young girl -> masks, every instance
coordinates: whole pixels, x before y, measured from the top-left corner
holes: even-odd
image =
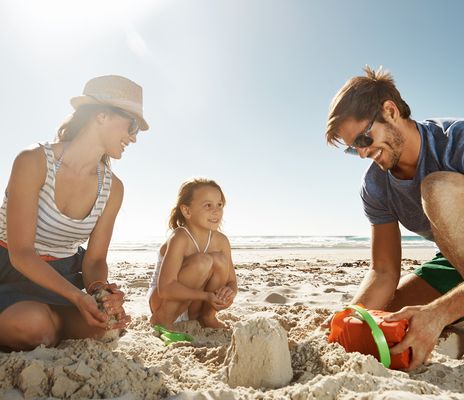
[[[193,179],[182,184],[178,196],[177,203],[170,214],[169,227],[174,231],[167,242],[161,246],[158,260],[150,286],[150,293],[149,303],[152,314],[150,322],[171,329],[174,322],[185,320],[198,320],[203,327],[224,328],[225,324],[218,320],[216,316],[217,311],[230,307],[237,292],[236,277],[231,257],[230,243],[225,235],[218,231],[222,219],[225,197],[219,185],[215,181],[204,179]]]

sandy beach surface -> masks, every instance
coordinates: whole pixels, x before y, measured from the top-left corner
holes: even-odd
[[[146,293],[156,254],[148,252],[117,252],[110,255],[111,280],[121,285],[127,296],[127,309],[133,319],[125,335],[118,339],[65,341],[56,348],[39,347],[29,352],[0,353],[0,399],[52,399],[56,398],[91,399],[100,398],[123,399],[293,399],[464,399],[464,367],[457,334],[450,332],[441,339],[429,363],[410,373],[386,369],[374,357],[345,352],[339,344],[328,344],[324,332],[319,329],[321,322],[331,313],[349,302],[369,265],[369,251],[365,249],[313,249],[309,250],[244,250],[234,252],[239,289],[235,304],[218,315],[232,328],[228,330],[202,329],[196,321],[181,322],[177,328],[194,336],[193,343],[181,342],[166,346],[149,326]],[[433,249],[409,249],[403,253],[403,273],[411,272],[420,262],[433,256]]]

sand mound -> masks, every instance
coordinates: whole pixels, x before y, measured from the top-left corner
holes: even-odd
[[[113,351],[103,343],[92,340],[78,340],[63,342],[59,348],[46,348],[42,346],[30,352],[20,352],[1,359],[0,370],[0,397],[4,399],[1,388],[19,388],[26,398],[42,398],[46,397],[63,398],[116,398],[129,392],[136,398],[148,398],[152,395],[156,397],[165,393],[162,376],[153,368],[146,368],[136,361],[126,358],[123,354]]]
[[[227,366],[226,373],[228,384],[232,387],[242,386],[258,388],[276,388],[284,386],[290,382],[293,376],[286,332],[277,321],[261,316],[257,316],[244,322],[236,322],[232,336],[232,342],[228,350],[225,362]]]

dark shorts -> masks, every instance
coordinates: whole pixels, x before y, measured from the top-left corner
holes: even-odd
[[[463,282],[463,278],[460,274],[441,253],[437,253],[435,257],[432,260],[425,263],[419,267],[414,271],[415,274],[423,279],[442,294],[444,294]]]
[[[68,300],[57,294],[36,284],[28,279],[12,266],[9,257],[8,250],[0,246],[0,312],[13,304],[22,301],[35,301],[52,305],[72,305]],[[78,252],[73,256],[62,259],[47,262],[51,266],[67,280],[80,289],[84,288],[82,277],[82,262],[85,250],[79,246]]]

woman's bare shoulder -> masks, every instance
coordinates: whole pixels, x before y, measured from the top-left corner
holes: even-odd
[[[46,157],[41,146],[35,145],[21,151],[14,160],[8,185],[6,191],[8,193],[13,185],[18,188],[23,187],[30,187],[40,188],[45,182],[47,169],[46,164]]]
[[[21,151],[16,157],[13,164],[13,172],[19,173],[24,172],[30,173],[34,176],[41,176],[46,170],[46,157],[44,152],[42,146],[38,145],[34,145]]]

